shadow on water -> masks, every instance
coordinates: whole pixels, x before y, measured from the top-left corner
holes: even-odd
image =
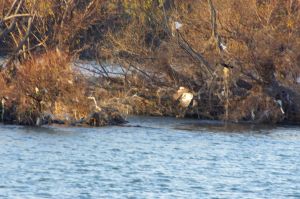
[[[289,139],[300,140],[300,126],[286,125],[280,125],[258,124],[249,124],[229,123],[225,123],[221,121],[204,120],[184,119],[170,118],[148,117],[141,117],[131,116],[127,119],[131,122],[129,124],[137,125],[137,124],[143,128],[150,128],[148,127],[157,128],[162,128],[166,130],[170,130],[183,131],[195,133],[206,134],[212,134],[228,136],[240,136],[258,138],[265,137],[279,139]]]
[[[300,126],[280,125],[256,124],[251,124],[221,123],[218,122],[214,123],[205,123],[201,122],[199,123],[182,123],[175,125],[177,126],[173,128],[177,130],[187,131],[195,133],[208,134],[213,134],[227,136],[244,137],[277,139],[290,140],[300,141]]]
[[[265,137],[279,139],[289,139],[300,140],[300,126],[284,125],[252,124],[225,123],[221,121],[204,120],[186,119],[179,118],[158,117],[130,116],[126,115],[125,118],[129,123],[123,126],[90,127],[89,126],[79,127],[74,127],[66,125],[56,125],[37,127],[6,125],[0,125],[0,133],[6,130],[11,131],[17,131],[25,133],[37,133],[56,134],[73,135],[85,133],[104,131],[114,132],[116,130],[121,131],[128,131],[132,133],[142,131],[148,131],[167,132],[176,131],[204,134],[210,134],[228,136],[238,136],[258,138]]]
[[[5,125],[1,123],[0,124],[0,133],[9,132],[18,132],[24,134],[30,133],[33,134],[73,134],[77,132],[82,132],[82,128],[78,127],[71,127],[67,125],[54,125],[35,126],[31,126],[11,125]],[[88,128],[90,127],[86,127],[84,128]]]
[[[267,125],[259,124],[245,124],[225,123],[210,123],[212,124],[204,123],[180,123],[182,124],[178,124],[175,128],[180,130],[195,131],[195,132],[200,131],[206,130],[207,131],[216,133],[220,132],[235,133],[242,133],[249,132],[262,133],[266,134],[270,133],[278,128],[278,126]]]

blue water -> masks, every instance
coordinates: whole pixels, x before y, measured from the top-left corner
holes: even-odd
[[[49,126],[39,127],[0,126],[0,198],[148,198],[300,198],[300,128],[295,126],[244,125],[238,124],[225,124],[214,122],[168,118],[129,117],[129,127],[104,127],[98,128]]]

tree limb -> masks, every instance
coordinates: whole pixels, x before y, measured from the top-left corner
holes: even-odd
[[[10,26],[5,30],[1,32],[0,33],[0,40],[1,40],[3,36],[4,36],[13,30],[17,20],[17,17],[14,17]],[[16,8],[15,15],[17,15],[18,14],[20,10],[24,0],[21,0],[18,5],[17,10]],[[14,1],[16,2],[14,2],[12,7],[11,8],[11,9],[6,16],[8,17],[9,15],[12,11],[13,6],[16,4],[17,0]],[[1,22],[0,25],[2,22],[1,20]]]
[[[70,126],[74,126],[79,123],[84,123],[85,122],[94,116],[95,112],[93,112],[85,118],[74,121],[70,124],[68,125]]]
[[[200,60],[205,66],[210,73],[211,76],[213,76],[212,72],[213,70],[208,62],[199,54],[192,49],[191,49],[180,40],[174,34],[174,38],[178,40],[178,44],[179,42],[185,50],[186,49],[188,51]],[[173,35],[172,34],[171,30],[168,29],[160,23],[155,19],[148,13],[142,8],[138,9],[127,7],[122,7],[122,8],[144,13],[153,21],[161,27],[167,32],[171,35]]]

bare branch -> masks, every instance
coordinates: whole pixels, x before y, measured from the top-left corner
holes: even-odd
[[[4,12],[5,0],[3,0],[2,9],[2,15],[1,20],[4,19]]]
[[[170,28],[168,24],[167,18],[164,5],[163,0],[161,0],[161,2],[163,9],[164,16],[166,25],[169,30],[170,30]]]
[[[212,69],[210,65],[202,56],[197,53],[192,49],[187,46],[180,40],[175,36],[174,36],[182,46],[185,50],[189,51],[190,53],[195,55],[206,67],[208,71],[209,71],[211,76],[212,76],[212,72],[211,71]],[[141,8],[141,10],[139,10],[132,8],[126,8],[128,9],[132,9],[136,11],[140,11],[144,12],[147,16],[151,18],[151,20],[152,20],[160,26],[166,31],[170,34],[172,35],[172,32],[169,30],[156,20],[148,13]]]
[[[5,35],[12,31],[16,23],[17,19],[18,18],[14,17],[12,22],[9,28],[1,32],[0,33],[0,39]],[[19,3],[17,8],[15,12],[15,14],[16,16],[19,12],[24,0],[21,0],[20,3]],[[15,5],[17,1],[18,0],[15,0],[15,1],[13,5]],[[11,13],[12,7],[11,10],[8,12]]]
[[[11,15],[12,12],[16,5],[18,1],[19,0],[15,0],[12,5],[10,9],[6,15],[7,18],[9,15]],[[21,5],[19,4],[23,3],[24,0],[20,0],[22,1],[18,4]],[[4,4],[3,5],[4,7]],[[4,11],[4,8],[3,9]],[[4,17],[3,16],[3,18],[4,18]]]
[[[13,53],[14,54],[18,53],[18,51],[22,48],[30,34],[32,26],[32,23],[34,20],[37,12],[35,12],[35,14],[28,20],[28,24],[26,34],[23,39],[22,42],[20,42],[18,47],[17,47]]]
[[[7,21],[13,18],[24,17],[28,17],[33,15],[30,14],[15,14],[17,15],[12,15],[8,17],[6,17],[1,21],[2,23]]]
[[[209,4],[210,4],[211,12],[210,11],[211,17],[212,33],[213,36],[215,36],[216,32],[216,11],[213,5],[212,0],[208,0]]]

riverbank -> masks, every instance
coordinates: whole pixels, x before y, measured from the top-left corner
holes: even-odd
[[[108,2],[96,0],[91,2],[86,1],[79,3],[72,1],[68,6],[52,4],[55,2],[43,1],[33,3],[20,1],[13,2],[7,1],[0,12],[7,17],[1,21],[0,40],[0,53],[6,53],[10,56],[0,64],[0,77],[1,119],[6,123],[25,125],[37,125],[47,122],[63,122],[77,125],[83,123],[94,125],[110,124],[110,114],[146,115],[151,116],[206,119],[240,123],[300,124],[300,65],[299,20],[298,3],[268,2],[257,0],[242,1],[236,0],[214,2],[210,0],[201,3],[188,0],[183,4],[178,1],[166,1],[161,4],[156,1],[136,1],[133,9],[131,2],[126,1]],[[78,63],[79,57],[87,57],[95,62],[86,67]]]
[[[1,121],[6,124],[29,125],[39,125],[57,123],[65,123],[71,125],[87,125],[98,126],[122,124],[126,122],[121,115],[133,115],[205,119],[239,123],[297,124],[300,122],[300,116],[299,112],[300,100],[298,93],[286,87],[280,85],[270,76],[265,75],[260,82],[251,81],[247,78],[234,79],[235,68],[227,69],[220,65],[215,74],[211,79],[197,83],[194,87],[178,87],[166,84],[161,86],[146,84],[134,70],[130,71],[127,76],[117,75],[106,77],[94,76],[81,71],[86,67],[74,64],[78,58],[63,54],[51,52],[23,62],[15,68],[7,68],[0,73],[0,92],[1,102],[0,109]],[[101,67],[92,65],[88,68]],[[148,75],[153,72],[147,71]],[[110,71],[114,68],[110,66]]]

